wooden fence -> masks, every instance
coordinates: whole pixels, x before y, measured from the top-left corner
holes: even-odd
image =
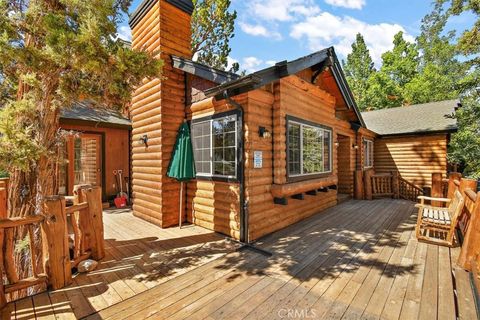
[[[398,171],[394,171],[389,174],[376,174],[372,168],[364,172],[363,177],[363,181],[364,199],[371,200],[375,198],[388,197],[392,197],[396,199],[400,198],[416,202],[419,195],[424,195],[424,190],[401,177]]]
[[[0,285],[0,307],[4,307],[8,301],[12,300],[12,293],[32,287],[40,288],[44,290],[48,287],[54,290],[68,286],[72,281],[72,268],[76,267],[81,261],[91,257],[97,261],[105,256],[104,247],[101,189],[97,187],[83,187],[77,189],[73,206],[66,207],[65,197],[55,196],[47,198],[45,215],[5,219],[0,219],[0,249],[0,272],[6,276]],[[29,278],[20,279],[18,273],[17,258],[15,260],[16,234],[25,234],[28,239],[28,250],[30,254]],[[69,230],[69,225],[73,231],[73,240]]]

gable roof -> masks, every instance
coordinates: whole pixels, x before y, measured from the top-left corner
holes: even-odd
[[[453,132],[457,130],[457,124],[456,119],[449,117],[454,114],[459,101],[457,100],[442,101],[394,108],[384,109],[362,113],[363,118],[367,126],[367,128],[383,136],[422,133],[430,133]]]
[[[188,73],[192,74],[215,83],[220,84],[238,79],[240,76],[236,74],[229,72],[220,70],[188,59],[172,55],[172,65],[176,68]]]
[[[80,102],[76,102],[69,108],[65,108],[61,110],[60,121],[63,124],[79,124],[94,125],[104,127],[122,128],[127,129],[131,128],[131,121],[119,112],[114,110],[105,108],[98,105],[91,101],[85,100]]]
[[[297,73],[308,68],[312,68],[315,72],[317,76],[328,67],[329,67],[346,105],[349,109],[353,109],[361,125],[365,127],[365,124],[359,111],[352,93],[348,85],[341,67],[333,47],[330,47],[292,61],[282,61],[271,67],[263,69],[248,75],[229,80],[224,82],[220,81],[218,86],[205,90],[206,97],[213,96],[218,99],[223,99],[225,93],[229,96],[233,96],[257,89],[280,79]],[[172,63],[178,68],[179,61]],[[207,77],[207,73],[202,76]],[[193,72],[182,69],[187,72]]]

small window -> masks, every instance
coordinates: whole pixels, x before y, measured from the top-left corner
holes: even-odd
[[[364,139],[363,142],[364,162],[364,167],[367,168],[371,168],[373,167],[374,159],[374,144],[372,140]]]
[[[231,178],[236,178],[238,165],[237,138],[237,115],[235,114],[204,120],[200,119],[192,121],[192,137],[196,170],[197,176]]]
[[[332,171],[332,129],[320,125],[307,123],[297,119],[293,120],[289,119],[287,124],[288,158],[288,173],[289,177],[305,176],[328,173]]]

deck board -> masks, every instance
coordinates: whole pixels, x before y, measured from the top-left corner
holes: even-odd
[[[416,214],[412,203],[404,200],[381,199],[372,201],[348,201],[259,240],[255,245],[273,254],[270,258],[249,250],[235,251],[236,246],[221,236],[197,227],[162,229],[133,217],[128,211],[105,216],[106,246],[107,253],[98,270],[77,278],[71,287],[21,300],[13,304],[13,316],[19,318],[69,319],[83,317],[90,319],[277,319],[288,317],[289,311],[298,317],[318,319],[453,319],[458,314],[460,319],[472,319],[477,316],[467,273],[455,266],[460,248],[451,249],[416,241],[414,230]]]

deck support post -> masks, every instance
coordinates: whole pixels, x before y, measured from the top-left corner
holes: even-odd
[[[371,169],[369,169],[365,171],[364,179],[364,183],[365,187],[364,186],[365,194],[365,199],[367,200],[371,200],[373,199],[372,188],[372,176],[374,175],[374,171]]]
[[[400,197],[400,184],[399,177],[400,175],[398,171],[394,170],[393,172],[392,170],[392,191],[394,199],[399,199]]]
[[[432,180],[431,197],[436,198],[443,198],[442,185],[443,176],[442,173],[432,173]],[[437,201],[432,201],[431,205],[437,207],[442,207],[444,203]]]
[[[354,174],[354,198],[357,200],[363,200],[364,198],[364,193],[363,189],[364,185],[363,178],[363,171],[361,170],[356,170]]]
[[[104,258],[105,254],[104,241],[104,237],[103,214],[101,188],[99,187],[93,187],[91,188],[81,189],[81,193],[88,204],[88,210],[85,211],[86,215],[80,215],[82,230],[85,230],[88,246],[91,251],[91,255],[94,260],[100,260]]]
[[[65,208],[65,197],[54,196],[46,198],[46,216],[44,221],[41,225],[42,235],[42,241],[44,257],[43,256],[44,269],[47,273],[49,286],[54,290],[65,287],[72,283],[72,279],[70,262],[68,238],[67,222]]]

